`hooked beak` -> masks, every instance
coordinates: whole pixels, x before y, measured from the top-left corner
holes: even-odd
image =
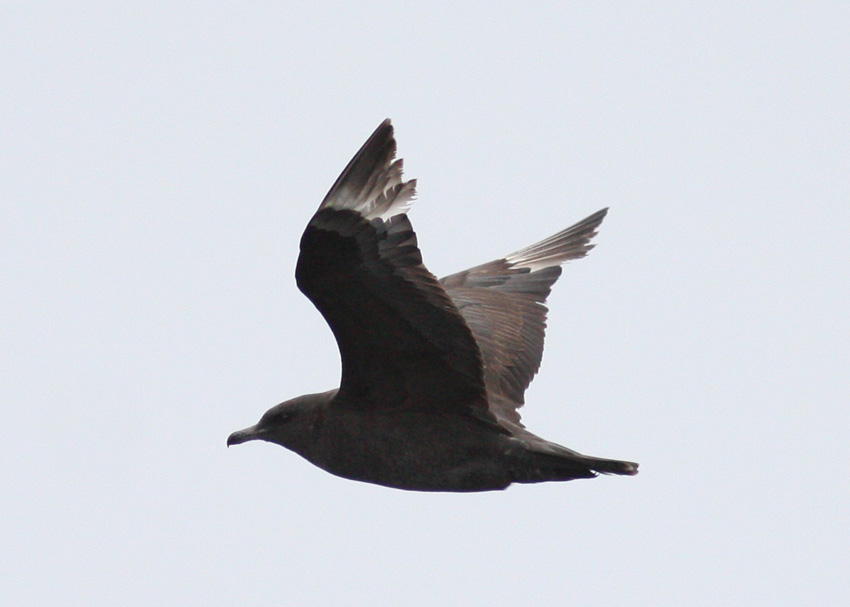
[[[258,429],[256,425],[231,433],[227,440],[227,447],[234,445],[261,438],[262,431]]]

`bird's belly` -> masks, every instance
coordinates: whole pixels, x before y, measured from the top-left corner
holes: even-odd
[[[357,416],[356,421],[349,419],[327,420],[312,454],[304,454],[310,461],[329,472],[342,477],[402,489],[425,491],[481,491],[503,489],[513,481],[506,460],[511,440],[491,428],[461,416],[418,413],[414,414],[395,413]]]

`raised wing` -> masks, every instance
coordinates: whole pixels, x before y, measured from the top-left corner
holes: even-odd
[[[487,407],[480,352],[470,329],[443,287],[423,264],[416,237],[406,213],[414,194],[415,181],[402,182],[402,160],[393,161],[396,149],[391,123],[387,120],[382,123],[343,171],[310,221],[302,237],[296,272],[297,285],[325,317],[336,339],[343,362],[339,402],[363,408],[416,407],[466,413],[492,424],[497,423]]]
[[[560,264],[586,255],[593,246],[590,242],[608,209],[602,209],[574,225],[542,241],[497,260],[442,278],[440,282],[459,309],[475,337],[483,358],[485,384],[491,411],[505,427],[515,430],[522,428],[517,410],[524,402],[524,393],[539,368],[542,357],[547,310],[545,303],[552,286],[561,274]]]

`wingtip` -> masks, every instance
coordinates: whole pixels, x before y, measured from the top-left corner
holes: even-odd
[[[319,210],[329,208],[355,211],[369,220],[378,217],[385,219],[405,213],[410,206],[414,197],[415,180],[404,181],[402,172],[403,166],[403,159],[396,159],[397,146],[390,118],[386,118],[379,125],[357,152],[337,179],[319,206]]]
[[[360,149],[355,157],[364,154],[368,150],[372,149],[376,155],[380,155],[380,150],[385,150],[386,157],[386,161],[389,162],[395,158],[396,150],[396,144],[394,136],[394,128],[389,117],[384,120],[380,123]]]
[[[361,148],[360,152],[378,143],[382,147],[388,145],[392,147],[392,151],[389,157],[390,161],[394,158],[396,150],[396,146],[394,138],[394,128],[390,118],[386,118],[377,127]]]
[[[586,217],[575,224],[541,241],[507,255],[505,259],[512,267],[527,268],[533,272],[546,268],[560,265],[568,261],[584,257],[596,245],[590,241],[598,234],[598,229],[608,212],[608,206]]]
[[[393,137],[394,128],[390,118],[386,118],[379,124],[374,133],[373,136],[383,131],[388,132],[389,137]]]

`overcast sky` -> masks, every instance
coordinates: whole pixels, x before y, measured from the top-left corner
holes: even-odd
[[[0,602],[4,605],[571,605],[841,605],[849,601],[850,319],[850,11],[845,3],[418,3],[26,2],[0,7],[0,428]],[[335,478],[276,445],[257,442],[225,449],[226,437],[284,399],[337,386],[339,359],[331,333],[293,279],[301,231],[340,171],[381,120],[391,116],[408,177],[419,179],[418,200],[410,214],[428,267],[440,276],[501,256],[610,205],[591,255],[567,266],[553,293],[543,368],[528,393],[522,419],[533,432],[587,454],[641,462],[640,475],[508,488],[505,492],[463,495],[404,492]]]

